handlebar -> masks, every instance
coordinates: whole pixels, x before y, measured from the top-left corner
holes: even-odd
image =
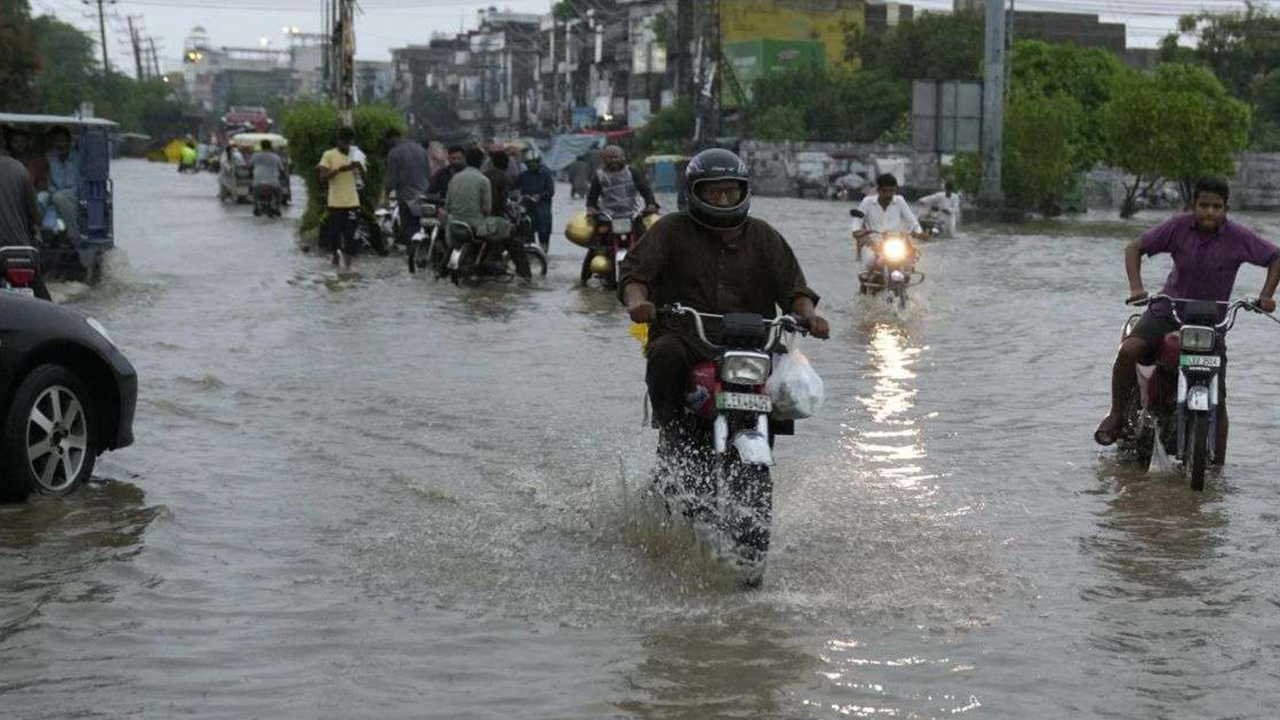
[[[1214,325],[1215,329],[1224,333],[1233,328],[1240,310],[1258,313],[1266,316],[1280,324],[1280,321],[1258,307],[1255,301],[1250,299],[1241,299],[1234,301],[1200,301],[1184,298],[1175,298],[1162,293],[1141,298],[1126,300],[1126,305],[1137,307],[1146,307],[1157,301],[1161,300],[1169,302],[1174,318],[1180,325],[1185,323],[1178,310],[1178,303],[1197,302],[1211,302],[1226,309],[1223,321]]]
[[[768,338],[764,346],[767,349],[773,347],[782,332],[790,332],[808,336],[809,332],[807,321],[793,314],[785,314],[771,320],[763,320],[764,324],[769,330]],[[693,318],[696,331],[701,340],[708,345],[718,349],[722,347],[710,341],[705,334],[704,319],[723,320],[725,315],[703,313],[677,303],[663,306],[657,310],[659,316],[689,316]]]

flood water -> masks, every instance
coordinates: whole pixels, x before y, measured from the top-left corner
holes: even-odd
[[[1161,218],[1158,213],[1123,224],[1104,216],[1000,230],[975,228],[924,248],[925,281],[903,314],[858,299],[844,204],[758,198],[754,211],[789,237],[833,327],[833,339],[803,345],[827,384],[824,410],[778,444],[774,543],[762,589],[743,592],[678,529],[662,529],[638,496],[654,452],[653,432],[642,426],[643,360],[624,313],[606,291],[575,287],[582,251],[555,238],[549,277],[537,287],[458,288],[405,273],[402,257],[360,258],[356,279],[336,279],[325,260],[299,251],[290,223],[252,218],[248,207],[219,205],[213,175],[178,176],[171,167],[124,160],[115,166],[118,251],[101,286],[57,288],[71,305],[102,320],[138,368],[141,383],[135,446],[102,458],[95,483],[70,498],[0,508],[0,718],[565,718],[1272,718],[1280,701],[1280,509],[1275,470],[1278,326],[1246,316],[1231,336],[1232,444],[1226,468],[1198,495],[1177,475],[1141,475],[1117,465],[1090,437],[1105,405],[1110,362],[1126,312],[1121,244]],[[1243,270],[1237,293],[1257,292],[1263,272]],[[1147,262],[1148,289],[1158,289],[1168,261]],[[1242,216],[1272,238],[1280,231],[1277,218]],[[557,197],[557,227],[574,205]]]

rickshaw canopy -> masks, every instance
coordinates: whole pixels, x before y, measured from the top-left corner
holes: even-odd
[[[108,130],[118,128],[118,124],[113,121],[101,118],[85,118],[73,116],[64,116],[33,114],[0,113],[0,125],[47,125],[52,126],[56,125],[100,128]]]
[[[256,150],[260,148],[263,140],[269,141],[273,149],[284,149],[288,147],[288,141],[284,136],[273,133],[239,133],[230,138],[229,143],[239,148],[244,149]]]

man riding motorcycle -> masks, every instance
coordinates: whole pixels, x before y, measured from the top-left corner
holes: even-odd
[[[467,166],[466,159],[466,149],[455,145],[448,148],[448,164],[440,169],[433,175],[427,193],[433,196],[443,197],[447,194],[449,185],[453,177],[465,170]]]
[[[950,237],[955,235],[958,225],[961,208],[961,199],[959,194],[955,192],[953,181],[946,181],[944,190],[921,198],[918,202],[925,211],[925,217],[941,226],[946,236]]]
[[[636,215],[639,195],[646,203],[643,214],[657,213],[658,206],[652,190],[643,173],[627,164],[625,152],[619,146],[607,146],[602,153],[602,167],[597,173],[588,192],[586,205],[589,216],[604,210],[616,219],[631,219]],[[643,232],[644,228],[640,227],[638,231]]]
[[[531,280],[531,272],[522,241],[512,235],[510,223],[500,217],[494,217],[491,211],[493,199],[491,181],[479,170],[485,159],[485,152],[476,146],[465,152],[466,168],[454,176],[448,187],[445,205],[445,214],[449,222],[449,239],[451,243],[457,243],[451,222],[467,223],[476,238],[487,242],[488,257],[497,257],[504,248],[508,252],[517,269],[517,274],[524,280]]]
[[[876,180],[877,193],[864,198],[858,209],[863,216],[854,218],[852,235],[856,242],[858,258],[862,260],[864,272],[870,272],[876,268],[879,258],[873,248],[863,252],[864,247],[873,247],[873,236],[893,232],[908,234],[917,239],[927,238],[921,226],[906,200],[897,194],[898,186],[896,177],[891,174],[882,174]]]
[[[250,162],[252,170],[252,187],[255,197],[266,199],[270,196],[278,203],[284,171],[283,161],[273,150],[270,140],[262,139],[259,150],[253,154]],[[259,204],[255,202],[254,216],[260,216],[262,212],[259,208]],[[280,208],[277,204],[272,212],[278,216]]]
[[[746,164],[733,152],[711,148],[692,158],[687,169],[689,211],[669,215],[658,221],[623,262],[619,296],[634,323],[651,323],[646,375],[655,426],[661,431],[660,447],[669,450],[678,433],[685,388],[691,367],[715,354],[687,329],[656,323],[657,307],[679,302],[698,311],[717,314],[743,312],[773,317],[779,307],[804,319],[815,337],[828,338],[829,324],[815,313],[819,296],[809,287],[794,254],[785,239],[768,223],[748,216],[751,194]]]
[[[1171,298],[1208,301],[1229,301],[1239,268],[1245,263],[1269,268],[1267,277],[1256,304],[1263,312],[1273,312],[1277,306],[1273,296],[1280,281],[1280,249],[1243,226],[1227,219],[1229,185],[1225,179],[1209,178],[1196,183],[1192,198],[1193,212],[1180,214],[1152,229],[1125,248],[1125,265],[1130,287],[1129,303],[1148,297],[1141,278],[1142,257],[1168,253],[1173,257],[1174,267],[1161,292]],[[1095,441],[1103,447],[1115,443],[1122,435],[1124,405],[1136,382],[1135,365],[1151,363],[1162,340],[1169,333],[1179,331],[1179,325],[1167,300],[1152,303],[1128,337],[1122,341],[1113,369],[1111,409],[1095,431]],[[1228,425],[1224,382],[1221,393],[1215,462],[1220,465],[1225,457]]]

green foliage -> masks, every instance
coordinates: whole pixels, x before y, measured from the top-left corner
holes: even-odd
[[[1270,12],[1266,5],[1250,0],[1243,11],[1231,12],[1205,11],[1180,18],[1177,32],[1166,37],[1161,44],[1162,60],[1166,62],[1186,62],[1188,58],[1211,69],[1232,94],[1247,101],[1251,100],[1255,80],[1280,66],[1280,17]],[[1193,37],[1196,41],[1193,49],[1178,47],[1177,42],[1179,36]]]
[[[38,68],[38,59],[30,34],[30,8],[27,0],[4,0],[0,5],[0,111],[22,112],[28,110],[33,102],[34,90],[32,80]]]
[[[1246,104],[1229,96],[1225,88],[1209,70],[1184,64],[1164,64],[1151,76],[1128,72],[1121,76],[1112,99],[1102,110],[1104,127],[1107,133],[1109,163],[1136,177],[1120,214],[1128,218],[1135,211],[1134,200],[1140,192],[1161,180],[1178,180],[1186,191],[1193,179],[1207,175],[1230,175],[1234,166],[1234,155],[1244,149],[1249,139],[1251,112]]]
[[[1079,102],[1067,94],[1044,95],[1027,90],[1010,92],[1006,108],[1002,170],[1002,187],[1008,203],[1013,207],[1037,210],[1047,215],[1058,214],[1061,200],[1072,188],[1076,175],[1076,142],[1084,113]]]
[[[778,105],[769,108],[752,118],[751,125],[751,134],[753,138],[761,140],[774,141],[804,140],[807,136],[803,111],[799,108]]]
[[[664,109],[651,118],[649,123],[636,133],[631,143],[631,157],[642,157],[652,154],[680,154],[689,151],[695,127],[695,118],[692,104],[687,100],[682,100]]]
[[[1098,48],[1082,48],[1069,44],[1051,44],[1040,41],[1029,40],[1016,42],[1011,57],[1010,87],[1012,92],[1052,98],[1062,96],[1072,98],[1083,112],[1077,114],[1077,121],[1071,140],[1071,152],[1075,159],[1075,169],[1083,173],[1105,158],[1105,133],[1099,111],[1111,98],[1116,82],[1124,68],[1111,52]]]
[[[299,234],[304,234],[318,227],[326,202],[326,191],[320,182],[315,168],[324,152],[336,145],[336,134],[339,126],[337,110],[328,104],[308,103],[294,106],[283,115],[281,124],[282,134],[289,140],[289,152],[295,173],[302,177],[307,187],[308,205],[299,225]],[[388,106],[358,106],[354,112],[355,145],[364,151],[368,159],[368,169],[361,198],[362,206],[369,211],[380,200],[385,172],[386,149],[383,141],[387,130],[393,127],[406,131],[404,119],[397,110]]]
[[[875,142],[896,128],[904,114],[910,112],[910,95],[908,85],[884,71],[865,71],[852,73],[838,69],[807,68],[771,74],[758,78],[753,86],[753,98],[749,110],[752,117],[760,117],[773,108],[785,108],[800,112],[807,132],[805,139],[826,141]],[[762,130],[762,122],[752,122],[753,130]]]
[[[848,59],[860,61],[863,69],[887,71],[899,80],[934,79],[952,79],[963,80],[980,78],[984,51],[983,45],[984,31],[982,18],[974,12],[956,13],[925,13],[885,31],[873,33],[856,26],[847,34],[845,53]]]
[[[976,153],[967,152],[954,155],[950,170],[951,176],[955,183],[958,190],[972,198],[978,197],[981,185],[982,167],[980,156]]]

